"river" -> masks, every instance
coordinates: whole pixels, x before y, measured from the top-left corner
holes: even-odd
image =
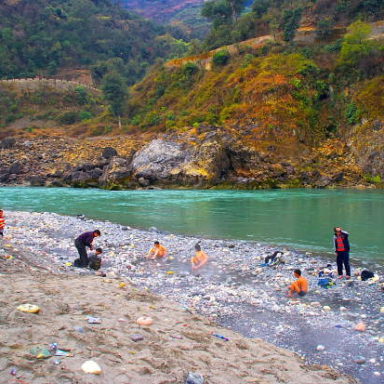
[[[384,260],[384,192],[368,190],[308,190],[302,189],[286,190],[238,191],[176,190],[127,191],[109,191],[93,189],[43,188],[21,187],[0,187],[0,207],[6,210],[49,212],[70,215],[83,214],[89,217],[142,228],[155,227],[163,231],[209,238],[240,239],[259,241],[265,243],[286,246],[318,252],[332,252],[332,227],[336,225],[345,228],[350,234],[352,249],[351,257],[365,261],[383,264]]]

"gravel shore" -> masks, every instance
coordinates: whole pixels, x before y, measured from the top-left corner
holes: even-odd
[[[344,373],[350,374],[366,384],[380,384],[384,376],[384,346],[383,315],[380,311],[382,295],[379,282],[363,282],[355,278],[350,281],[338,281],[336,286],[326,290],[317,287],[317,270],[328,262],[318,255],[298,253],[291,250],[284,250],[285,264],[274,268],[259,266],[264,257],[276,249],[268,246],[252,242],[202,239],[202,247],[210,257],[209,263],[200,271],[192,274],[189,261],[193,253],[193,246],[200,239],[158,232],[154,227],[149,231],[134,229],[111,223],[44,213],[7,212],[8,225],[1,255],[11,252],[27,256],[30,264],[35,264],[50,272],[76,276],[81,275],[85,279],[103,279],[94,277],[91,271],[74,269],[65,265],[78,257],[72,241],[80,232],[99,228],[103,235],[96,243],[105,250],[103,269],[108,279],[121,278],[133,286],[149,289],[179,303],[186,311],[203,315],[209,320],[251,338],[259,338],[298,353],[311,363],[329,365]],[[286,297],[287,286],[292,279],[292,270],[299,267],[310,280],[311,291],[304,299],[292,300]],[[158,261],[148,261],[143,258],[154,240],[162,242],[170,251],[169,259]],[[363,321],[368,329],[364,332],[355,331],[355,325]],[[217,383],[211,379],[208,383]],[[309,384],[316,381],[305,381]]]

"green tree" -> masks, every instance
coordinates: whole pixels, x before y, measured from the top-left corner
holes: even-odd
[[[299,26],[302,14],[302,9],[300,8],[295,8],[297,9],[292,9],[284,10],[283,14],[281,27],[282,27],[284,35],[284,40],[287,41],[293,41],[294,37],[295,37],[296,31]]]
[[[372,30],[371,26],[361,21],[356,21],[348,27],[348,33],[344,37],[341,49],[339,60],[339,64],[343,65],[352,66],[356,65],[362,58],[368,56],[374,49],[377,43],[367,40]]]
[[[202,10],[202,15],[212,21],[214,25],[214,28],[222,24],[235,23],[243,10],[245,6],[246,0],[212,0],[204,3]]]
[[[117,117],[119,122],[119,127],[121,127],[121,117],[123,113],[124,104],[128,96],[127,86],[124,82],[123,78],[117,73],[112,72],[106,75],[103,80],[102,89],[105,100],[109,103],[110,109],[113,115]]]

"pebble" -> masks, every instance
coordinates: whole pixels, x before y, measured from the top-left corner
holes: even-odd
[[[316,348],[317,351],[324,351],[325,350],[325,346],[323,345],[318,345]]]
[[[190,372],[187,377],[185,384],[204,384],[205,382],[204,378],[201,374],[197,373],[192,373]]]
[[[86,373],[98,375],[102,373],[102,370],[100,366],[95,362],[91,360],[89,360],[82,364],[81,369]]]
[[[132,341],[136,342],[144,340],[144,336],[140,334],[132,334],[130,337]]]

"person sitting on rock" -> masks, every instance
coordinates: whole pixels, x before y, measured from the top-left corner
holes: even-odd
[[[100,269],[102,263],[102,259],[100,255],[104,252],[103,251],[101,248],[97,248],[95,251],[95,253],[89,256],[89,268],[97,271],[98,270]]]
[[[195,246],[195,252],[196,250],[195,256],[191,258],[192,268],[192,270],[196,270],[202,267],[207,263],[208,259],[208,257],[206,253],[201,250],[201,247],[199,243],[198,242]]]
[[[86,247],[89,247],[91,251],[92,249],[93,251],[93,242],[94,238],[101,236],[101,232],[99,230],[95,230],[91,232],[86,232],[80,235],[75,241],[75,245],[78,251],[80,258],[75,260],[74,265],[77,267],[81,267],[83,268],[88,266],[89,262],[88,256],[87,254]]]
[[[162,245],[161,245],[159,241],[155,241],[154,243],[154,247],[150,250],[147,256],[148,259],[153,259],[151,260],[158,258],[162,258],[166,256],[167,256],[168,252],[167,248],[166,248]]]
[[[308,291],[309,284],[307,279],[300,274],[302,274],[300,269],[296,269],[295,271],[294,269],[294,275],[297,279],[296,281],[292,283],[289,287],[289,291],[288,296],[291,297],[295,294],[296,294],[301,297],[306,295]]]

